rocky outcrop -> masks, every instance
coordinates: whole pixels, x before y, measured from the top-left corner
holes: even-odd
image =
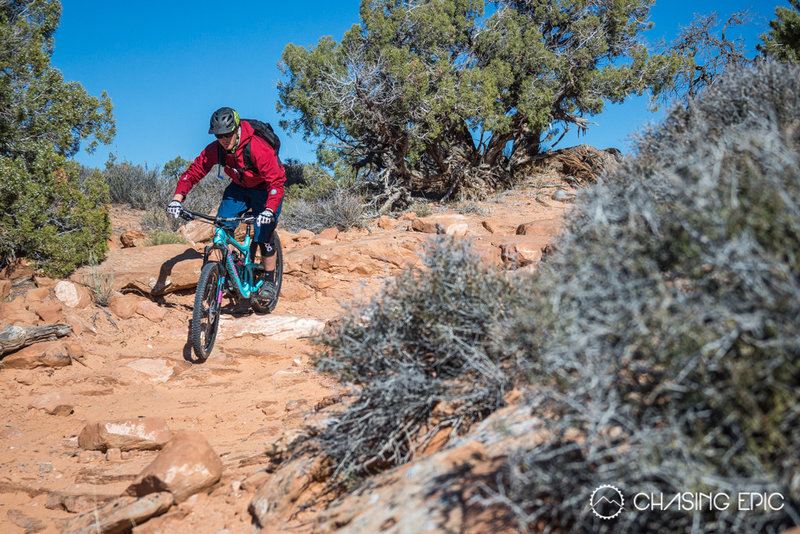
[[[137,291],[143,294],[158,295],[195,287],[202,267],[202,254],[185,245],[176,244],[150,247],[136,247],[110,251],[108,257],[100,266],[94,268],[114,275],[109,277],[112,289],[117,291],[130,290]],[[75,272],[71,278],[74,282],[90,285],[91,267],[84,267]]]

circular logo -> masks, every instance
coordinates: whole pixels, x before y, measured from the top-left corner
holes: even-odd
[[[624,503],[624,498],[622,492],[614,486],[603,484],[594,490],[590,498],[590,506],[594,514],[598,517],[605,520],[609,520],[618,516],[623,509]]]

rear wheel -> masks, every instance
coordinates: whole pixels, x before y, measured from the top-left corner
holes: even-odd
[[[251,307],[258,313],[271,313],[276,306],[279,298],[282,282],[283,267],[282,248],[278,234],[274,231],[273,235],[276,258],[276,265],[274,282],[276,287],[275,296],[271,299],[265,299],[254,296],[251,300]],[[259,270],[254,275],[254,281],[256,284],[266,276],[263,270]]]
[[[195,355],[202,360],[207,359],[211,352],[216,338],[219,322],[219,316],[221,304],[219,295],[220,291],[220,265],[216,262],[208,262],[202,269],[196,290],[191,329],[191,339]]]

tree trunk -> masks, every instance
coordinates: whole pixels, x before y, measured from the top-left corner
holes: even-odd
[[[6,326],[0,333],[0,357],[29,345],[39,342],[48,341],[53,341],[60,337],[66,336],[72,332],[72,326],[65,324],[51,324],[37,327],[25,328],[14,326]]]

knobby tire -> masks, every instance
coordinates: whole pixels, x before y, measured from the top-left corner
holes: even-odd
[[[191,330],[191,337],[194,353],[201,360],[207,359],[213,348],[219,325],[221,303],[218,302],[217,297],[220,275],[220,265],[216,262],[209,262],[203,266],[196,289]]]

